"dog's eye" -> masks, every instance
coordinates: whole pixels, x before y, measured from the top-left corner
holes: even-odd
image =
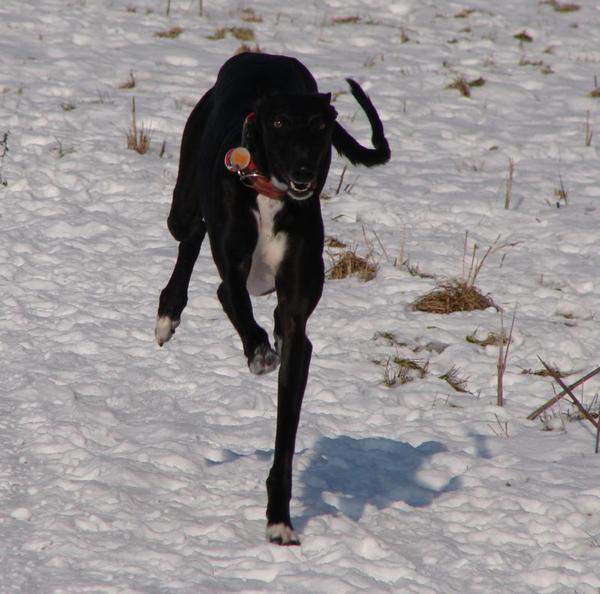
[[[318,117],[311,122],[311,128],[316,131],[321,132],[325,130],[327,126],[327,125],[326,121],[322,118]]]
[[[285,126],[284,122],[282,118],[275,118],[272,123],[272,126],[277,129],[281,129]]]

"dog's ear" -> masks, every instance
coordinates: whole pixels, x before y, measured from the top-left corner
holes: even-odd
[[[257,97],[254,102],[252,112],[254,115],[254,119],[252,123],[254,129],[258,128],[257,127],[257,119],[259,119],[259,114],[264,114],[269,111],[270,105],[274,96],[277,95],[272,90],[264,89],[260,87],[257,90]]]
[[[323,103],[327,110],[332,120],[335,120],[337,117],[337,112],[331,103],[332,94],[329,92],[327,93],[319,93],[319,97]]]
[[[245,118],[242,130],[242,138],[241,145],[247,147],[252,143],[252,140],[255,136],[256,122],[257,118],[256,113],[256,107],[255,110],[249,113]]]

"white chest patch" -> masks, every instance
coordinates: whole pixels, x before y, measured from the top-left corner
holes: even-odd
[[[259,194],[257,198],[258,211],[255,215],[257,220],[258,234],[257,244],[253,254],[251,268],[247,281],[248,292],[253,295],[263,295],[275,290],[275,276],[279,266],[285,254],[287,243],[286,233],[282,232],[274,234],[273,229],[274,218],[283,206],[283,202],[269,198]]]

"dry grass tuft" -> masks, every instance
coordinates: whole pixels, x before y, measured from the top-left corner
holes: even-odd
[[[127,133],[127,148],[133,150],[134,150],[140,154],[144,154],[148,152],[150,145],[150,128],[146,128],[142,123],[138,130],[136,112],[135,97],[132,97],[132,106],[131,110],[132,114],[132,123],[131,127]]]
[[[132,89],[136,87],[136,81],[133,72],[130,72],[128,80],[119,84],[118,87],[120,89],[128,90]]]
[[[398,339],[394,333],[389,331],[376,331],[373,336],[373,340],[377,341],[381,341],[385,342],[389,346],[393,346],[397,348],[402,347],[408,347],[407,343],[398,340]]]
[[[469,84],[464,77],[458,77],[450,84],[446,88],[450,89],[454,89],[458,90],[460,94],[466,97],[470,97],[471,93]]]
[[[461,378],[459,374],[460,374],[460,370],[456,366],[452,366],[448,371],[438,377],[445,381],[455,390],[462,393],[468,393],[467,387],[468,381],[469,378]]]
[[[475,9],[465,9],[455,15],[454,14],[454,18],[461,19],[465,19],[477,12]]]
[[[258,45],[258,44],[253,45],[255,46],[249,46],[248,44],[244,43],[235,51],[235,54],[248,53],[262,53],[262,51]]]
[[[471,97],[471,88],[484,86],[486,84],[486,80],[484,78],[480,77],[474,80],[468,81],[463,77],[457,77],[453,82],[449,84],[446,88],[450,89],[454,89],[458,90],[460,94],[466,97]]]
[[[486,80],[482,77],[477,77],[479,78],[469,81],[468,83],[471,88],[484,86],[486,84]]]
[[[366,282],[374,279],[377,273],[378,266],[370,254],[365,258],[356,254],[355,250],[347,250],[338,254],[328,254],[332,261],[332,265],[327,272],[327,278],[334,280],[340,280],[352,275],[356,276],[361,280]]]
[[[557,205],[558,207],[562,201],[566,206],[568,203],[568,198],[569,194],[567,189],[564,184],[562,177],[559,172],[559,185],[554,191],[554,195],[557,200]]]
[[[180,27],[176,27],[163,31],[155,32],[154,36],[158,38],[165,39],[175,39],[181,35],[184,30]]]
[[[485,310],[489,307],[497,307],[489,296],[483,295],[478,288],[465,281],[459,280],[451,280],[421,297],[414,302],[413,306],[415,310],[429,313],[446,314],[463,311]]]
[[[253,30],[249,28],[245,27],[228,27],[217,29],[213,35],[208,38],[214,40],[219,40],[223,39],[228,35],[229,35],[238,40],[244,42],[251,42],[255,41],[255,35]]]
[[[507,211],[510,207],[512,199],[512,195],[514,172],[514,162],[512,158],[508,158],[508,172],[506,181],[505,194],[505,200],[504,207]]]
[[[523,31],[519,33],[514,35],[513,37],[518,40],[522,43],[529,43],[533,42],[533,37],[525,31]]]
[[[403,385],[417,379],[423,379],[427,374],[429,361],[422,363],[414,359],[404,358],[397,356],[393,356],[384,361],[376,362],[384,367],[384,377],[383,382],[386,387],[392,387],[398,385]]]
[[[384,371],[383,378],[383,382],[386,387],[393,387],[399,385],[403,385],[418,379],[424,379],[429,374],[429,360],[424,361],[395,355],[382,361],[373,361],[374,363],[383,367]],[[469,378],[460,377],[460,371],[456,366],[452,366],[448,371],[438,376],[442,380],[446,382],[455,390],[462,393],[468,393],[467,385]]]
[[[566,412],[566,416],[568,421],[582,421],[587,418],[587,419],[591,418],[596,420],[600,418],[600,410],[599,395],[595,394],[592,399],[591,403],[589,405],[585,405],[584,410],[588,413],[584,415],[584,412],[576,408],[571,408]]]
[[[586,119],[584,127],[584,136],[585,140],[584,143],[586,147],[590,147],[592,143],[593,133],[593,129],[590,123],[590,114],[589,109],[586,113]]]
[[[325,239],[325,245],[326,247],[335,248],[346,248],[347,244],[344,242],[333,236],[326,236]]]
[[[431,313],[447,314],[460,311],[467,311],[482,310],[492,307],[499,309],[489,296],[483,295],[475,285],[476,280],[489,255],[501,248],[507,247],[511,244],[499,244],[500,236],[488,247],[481,258],[477,256],[479,248],[478,244],[473,245],[467,268],[468,246],[468,231],[465,235],[463,262],[463,271],[460,278],[442,281],[437,288],[431,291],[414,302],[412,307],[416,310]]]
[[[507,345],[508,341],[507,337],[503,334],[494,333],[494,332],[489,333],[485,338],[477,338],[475,331],[473,334],[466,336],[466,341],[472,344],[475,344],[483,347],[492,346],[496,346]]]
[[[549,5],[557,12],[563,13],[567,13],[574,12],[580,10],[580,5],[573,3],[561,3],[556,0],[547,0],[543,3]]]
[[[9,131],[5,131],[2,135],[2,137],[0,140],[0,185],[4,187],[8,186],[8,180],[2,175],[3,163],[4,159],[9,151],[8,141],[10,133]]]
[[[361,16],[342,16],[333,18],[332,22],[334,25],[357,24],[362,21]]]
[[[253,8],[249,7],[241,8],[240,13],[241,18],[244,22],[255,23],[261,23],[263,20],[261,16],[257,14]]]
[[[550,370],[544,368],[536,370],[528,369],[522,369],[521,374],[528,375],[533,375],[541,377],[555,377],[557,376],[561,378],[567,377],[568,374],[561,372],[557,367],[551,366]]]

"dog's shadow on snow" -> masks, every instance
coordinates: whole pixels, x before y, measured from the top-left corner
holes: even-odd
[[[337,515],[341,513],[355,521],[360,519],[367,504],[383,509],[398,501],[413,507],[426,507],[441,494],[457,490],[460,486],[460,477],[454,477],[435,488],[419,478],[418,473],[425,461],[435,454],[448,450],[443,444],[433,441],[426,442],[416,447],[406,443],[383,438],[354,439],[346,436],[331,438],[321,437],[316,445],[308,466],[302,471],[295,484],[305,511],[293,521],[300,531],[312,517],[324,515]]]

